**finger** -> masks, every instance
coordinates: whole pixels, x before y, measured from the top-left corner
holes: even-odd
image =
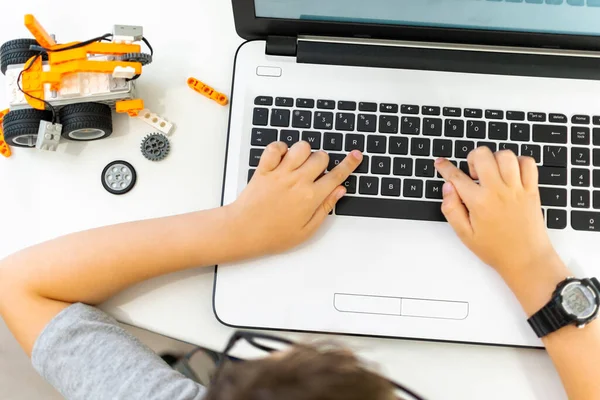
[[[462,199],[469,202],[478,194],[481,188],[468,176],[446,159],[441,158],[436,160],[435,165],[437,170],[447,182],[451,182]]]
[[[326,218],[333,210],[338,201],[346,194],[346,188],[342,186],[337,186],[327,197],[318,207],[310,221],[306,225],[304,229],[309,236],[316,231],[322,224]]]
[[[539,172],[534,158],[522,156],[518,158],[520,169],[520,175],[522,183],[524,188],[532,190],[537,190],[538,186],[539,176]]]
[[[343,183],[349,176],[359,166],[363,159],[363,155],[359,150],[354,150],[348,154],[343,161],[339,163],[336,167],[316,182],[319,188],[322,193],[331,193],[335,188]]]
[[[473,232],[468,211],[457,191],[453,184],[450,182],[446,182],[443,187],[443,195],[442,212],[460,239],[464,242],[469,240]]]
[[[503,180],[508,186],[515,187],[522,187],[522,182],[520,170],[520,166],[516,155],[510,150],[503,150],[498,152],[494,155],[499,169],[500,175]]]
[[[469,166],[470,172],[474,179],[479,179],[481,186],[491,186],[500,184],[502,181],[496,160],[491,150],[485,145],[474,150],[469,153],[467,159]],[[457,188],[460,193],[460,188]]]
[[[295,144],[291,147],[281,163],[281,168],[288,170],[294,170],[298,168],[304,164],[311,154],[311,148],[309,143],[304,141],[300,141]]]
[[[313,182],[317,179],[323,174],[327,167],[329,162],[329,156],[326,152],[322,151],[318,151],[311,154],[307,161],[297,170],[302,176]]]
[[[266,147],[261,156],[259,164],[258,169],[262,171],[267,172],[274,170],[280,164],[283,157],[287,152],[288,148],[286,144],[282,142],[273,142]]]

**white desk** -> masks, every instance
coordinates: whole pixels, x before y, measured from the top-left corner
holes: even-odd
[[[0,159],[0,203],[3,213],[0,223],[0,258],[34,243],[79,230],[125,221],[169,215],[218,206],[220,202],[228,110],[192,92],[186,85],[186,79],[192,75],[226,93],[230,92],[233,56],[241,40],[235,33],[230,1],[224,0],[184,0],[132,2],[108,0],[93,6],[87,1],[65,0],[53,1],[32,0],[25,2],[13,2],[3,14],[0,26],[0,41],[29,36],[22,23],[24,14],[34,12],[43,25],[61,41],[84,40],[111,31],[113,24],[141,24],[155,49],[155,63],[146,69],[138,84],[139,91],[147,106],[177,124],[177,130],[172,138],[172,153],[164,162],[152,163],[144,159],[139,150],[140,140],[152,130],[143,123],[120,115],[115,118],[115,133],[107,140],[89,143],[63,143],[57,153],[15,149],[12,159]],[[549,359],[544,351],[376,339],[339,337],[363,356],[379,364],[386,374],[406,384],[432,399],[562,399],[566,397]],[[209,268],[171,275],[141,284],[123,293],[104,305],[104,309],[124,322],[178,339],[213,349],[222,349],[232,330],[220,324],[213,315],[211,298],[212,294],[213,270]],[[132,163],[138,172],[138,182],[133,191],[124,196],[112,196],[100,185],[100,174],[105,165],[116,159],[124,159]],[[7,103],[3,89],[0,93],[0,106]]]

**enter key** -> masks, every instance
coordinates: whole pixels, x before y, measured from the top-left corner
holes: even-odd
[[[543,167],[538,167],[539,171],[539,184],[546,185],[563,186],[567,185],[567,168],[549,167]]]

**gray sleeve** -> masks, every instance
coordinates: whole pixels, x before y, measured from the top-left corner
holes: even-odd
[[[68,400],[125,399],[164,400],[199,400],[204,396],[205,388],[170,368],[161,358],[118,325],[115,320],[96,308],[81,304],[74,304],[61,312],[47,325],[35,343],[32,354],[33,367]]]

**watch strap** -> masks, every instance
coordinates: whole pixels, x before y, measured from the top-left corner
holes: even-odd
[[[541,338],[546,336],[564,327],[573,323],[573,319],[566,315],[562,306],[562,296],[553,296],[553,299],[544,307],[530,318],[529,318],[528,322],[538,337]]]

